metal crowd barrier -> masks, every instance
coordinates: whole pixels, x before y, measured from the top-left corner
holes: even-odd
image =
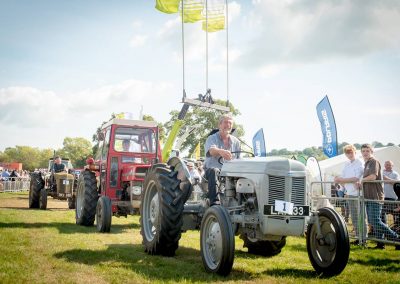
[[[14,192],[29,191],[30,182],[30,178],[28,177],[24,178],[18,177],[12,177],[14,178],[9,178],[6,180],[0,180],[0,192]]]
[[[380,214],[371,210],[381,210],[380,218],[386,226],[399,235],[400,235],[400,200],[393,201],[389,200],[378,201],[364,198],[363,193],[363,189],[364,183],[361,184],[361,189],[357,197],[342,197],[332,196],[331,187],[336,183],[324,181],[324,182],[315,181],[310,183],[310,203],[312,209],[316,210],[321,207],[332,207],[342,216],[347,226],[350,238],[356,239],[360,245],[365,245],[367,240],[389,244],[400,245],[400,241],[392,238],[392,236],[388,235],[388,231],[380,225],[376,228],[371,224],[368,223],[368,218],[365,204],[369,203],[371,216],[373,213]],[[383,179],[378,181],[371,181],[371,183],[384,183]]]

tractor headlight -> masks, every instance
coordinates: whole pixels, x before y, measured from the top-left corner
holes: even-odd
[[[141,195],[142,190],[141,186],[132,186],[131,189],[131,193],[134,195]]]

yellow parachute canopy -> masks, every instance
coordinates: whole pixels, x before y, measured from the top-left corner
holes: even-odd
[[[156,0],[156,4],[155,8],[160,11],[164,13],[169,13],[167,14],[176,13],[179,11],[180,0]]]
[[[214,32],[225,29],[225,0],[156,0],[156,9],[164,13],[168,13],[168,14],[181,12],[180,13],[184,23],[194,23],[198,21],[202,20],[202,30],[210,32]]]
[[[207,2],[206,9],[203,13],[204,18],[203,16],[202,28],[204,31],[213,32],[214,32],[225,29],[225,13],[226,9],[224,0],[208,0]]]
[[[199,21],[203,19],[202,12],[204,8],[204,4],[203,0],[187,0],[182,2],[183,4],[182,9],[183,19],[184,23],[193,23]]]
[[[215,32],[221,30],[223,30],[225,27],[225,17],[224,15],[220,15],[216,17],[209,17],[206,21],[206,19],[203,20],[202,27],[203,30],[209,32]]]

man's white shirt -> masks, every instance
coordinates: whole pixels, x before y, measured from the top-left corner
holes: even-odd
[[[363,176],[364,168],[363,164],[360,159],[356,159],[352,161],[347,161],[342,171],[342,178],[351,178],[355,177],[359,179]],[[358,192],[359,192],[355,185],[355,183],[345,183],[344,185],[345,191],[347,195],[358,196]]]

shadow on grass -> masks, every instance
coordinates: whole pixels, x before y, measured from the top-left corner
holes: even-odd
[[[24,229],[43,228],[54,228],[58,229],[59,233],[64,234],[86,233],[90,234],[94,233],[98,233],[95,226],[81,226],[71,223],[62,223],[58,222],[46,223],[8,223],[0,222],[0,229],[5,228],[20,228]],[[141,225],[134,223],[130,224],[116,224],[111,226],[111,232],[107,234],[117,234],[129,229],[139,229]]]
[[[6,209],[23,210],[42,210],[40,209],[34,209],[26,207],[19,207],[13,206],[15,207],[9,206],[3,206],[5,207],[0,207],[2,209]],[[76,209],[60,208],[55,208],[47,207],[46,211],[65,211],[74,210]]]
[[[377,272],[399,272],[400,270],[400,262],[398,259],[394,259],[384,258],[384,256],[380,257],[376,257],[366,256],[362,259],[358,259],[354,260],[350,259],[348,263],[354,264],[358,264],[364,266],[369,266],[373,267],[371,269]]]
[[[233,269],[230,275],[223,277],[216,274],[206,272],[203,266],[199,250],[186,247],[180,247],[174,257],[152,256],[145,253],[142,245],[136,244],[129,245],[125,244],[111,244],[104,250],[97,250],[75,249],[57,253],[53,256],[60,259],[64,259],[69,262],[73,262],[81,264],[107,266],[107,262],[114,263],[118,263],[118,268],[123,268],[131,270],[140,275],[145,275],[146,278],[156,281],[177,281],[184,278],[187,282],[197,281],[208,281],[212,282],[217,281],[248,280],[253,276],[249,273]]]
[[[271,276],[282,277],[290,277],[301,278],[310,279],[323,278],[319,276],[318,275],[314,270],[299,269],[293,268],[289,268],[283,269],[275,268],[273,269],[268,269],[263,272],[263,274],[266,274]]]

